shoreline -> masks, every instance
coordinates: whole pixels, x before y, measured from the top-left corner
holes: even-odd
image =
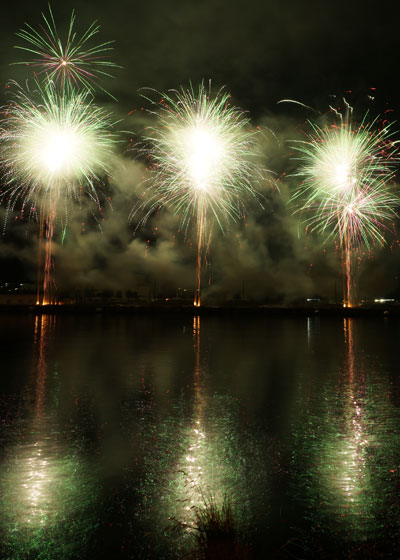
[[[292,317],[299,316],[360,317],[375,317],[400,316],[400,306],[390,305],[365,306],[346,308],[339,305],[301,306],[245,305],[225,305],[217,306],[205,305],[197,308],[191,304],[185,305],[161,304],[134,305],[120,304],[108,304],[69,304],[47,305],[0,305],[0,313],[4,313],[61,314],[115,314],[134,315],[145,314],[176,315],[181,314],[199,316],[197,315],[214,316],[256,316],[261,317],[284,316]]]

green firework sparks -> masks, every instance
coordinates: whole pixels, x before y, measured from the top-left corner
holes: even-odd
[[[12,100],[2,111],[3,115],[0,124],[0,137],[1,143],[0,158],[4,171],[6,185],[1,197],[8,200],[8,208],[13,209],[16,201],[22,199],[24,207],[28,201],[32,204],[29,212],[34,212],[49,199],[58,200],[60,195],[78,197],[83,189],[98,203],[97,190],[101,177],[109,172],[109,164],[115,142],[110,114],[94,104],[88,91],[76,92],[70,86],[66,86],[60,91],[53,82],[47,82],[44,86],[36,82],[34,91],[25,91],[16,84]]]
[[[95,20],[80,37],[74,29],[76,17],[75,12],[72,12],[67,34],[64,42],[59,36],[53,14],[49,5],[49,17],[42,13],[43,23],[38,31],[27,23],[16,35],[24,40],[27,46],[17,46],[15,47],[28,53],[33,59],[16,63],[29,65],[39,74],[46,73],[49,78],[62,86],[67,83],[76,87],[82,86],[87,89],[93,90],[95,81],[105,77],[113,77],[108,71],[109,68],[118,68],[118,65],[107,59],[113,49],[111,41],[93,45],[93,40],[99,32],[100,27]]]
[[[394,175],[394,167],[397,157],[397,148],[392,139],[394,132],[389,124],[380,127],[377,119],[367,122],[368,113],[360,123],[352,121],[353,110],[346,102],[344,115],[333,109],[334,123],[323,128],[309,121],[310,130],[306,140],[296,142],[292,147],[298,152],[299,170],[294,174],[303,180],[291,200],[298,204],[298,211],[308,216],[305,221],[309,230],[318,232],[332,238],[338,239],[340,245],[350,249],[364,243],[368,249],[372,242],[385,243],[384,232],[388,223],[396,217],[396,208],[399,203],[399,198],[389,187]]]
[[[238,219],[243,213],[243,195],[255,195],[254,182],[260,179],[262,174],[260,166],[255,162],[257,151],[257,131],[252,130],[249,125],[249,120],[241,110],[229,104],[230,94],[220,91],[213,98],[209,90],[202,82],[197,91],[191,86],[186,89],[182,87],[162,95],[160,102],[151,101],[157,108],[154,112],[158,122],[147,129],[143,152],[150,156],[150,167],[153,172],[150,201],[140,206],[148,209],[145,219],[157,208],[165,205],[171,207],[175,213],[180,215],[183,227],[193,219],[198,220],[201,215],[202,222],[207,218],[214,217],[222,230],[229,219]]]

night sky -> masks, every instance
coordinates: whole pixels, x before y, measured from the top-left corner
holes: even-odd
[[[249,112],[252,122],[265,130],[263,150],[268,168],[277,174],[279,189],[272,189],[269,180],[260,188],[266,200],[262,207],[254,200],[246,201],[247,217],[222,234],[215,230],[203,282],[205,295],[222,300],[234,298],[244,290],[247,299],[291,301],[315,295],[331,298],[340,284],[338,258],[333,245],[316,236],[307,236],[286,202],[296,180],[282,176],[294,170],[288,140],[299,137],[299,125],[312,115],[301,107],[277,102],[287,98],[298,100],[324,113],[335,100],[345,96],[359,114],[381,115],[390,108],[390,120],[398,121],[400,105],[397,84],[398,44],[398,24],[391,10],[375,2],[273,1],[206,1],[89,2],[74,3],[69,1],[52,5],[59,33],[62,37],[74,7],[77,13],[76,30],[82,33],[95,18],[101,26],[97,42],[115,40],[113,61],[122,67],[113,71],[115,78],[101,83],[119,102],[97,90],[96,101],[115,113],[116,129],[123,132],[114,174],[105,190],[101,232],[87,207],[73,208],[70,215],[66,243],[55,246],[56,282],[60,289],[87,288],[126,290],[134,287],[138,274],[148,275],[162,293],[174,293],[178,287],[193,288],[195,268],[195,243],[190,229],[186,234],[179,231],[179,218],[166,209],[152,218],[145,227],[135,231],[135,224],[128,225],[128,216],[140,193],[144,167],[128,149],[130,137],[140,140],[141,131],[150,118],[141,108],[149,109],[149,104],[140,96],[140,89],[147,87],[160,91],[210,79],[216,91],[225,85],[234,103]],[[21,59],[21,52],[12,47],[23,42],[14,34],[27,22],[37,29],[41,21],[41,12],[47,12],[47,2],[15,2],[3,9],[0,45],[0,76],[3,92],[9,79],[22,83],[32,75],[28,67],[9,65]],[[37,223],[21,223],[10,215],[0,245],[0,280],[35,280]],[[362,255],[357,280],[360,297],[399,295],[400,255],[394,235],[388,232],[388,247]],[[5,218],[4,202],[0,217],[2,228]],[[112,209],[105,200],[109,194],[112,200]],[[4,91],[2,105],[8,99]]]

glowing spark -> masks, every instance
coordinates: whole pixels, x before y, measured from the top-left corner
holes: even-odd
[[[348,105],[344,119],[338,112],[339,123],[323,128],[310,123],[311,131],[307,140],[298,142],[292,147],[299,152],[300,169],[295,175],[302,178],[303,182],[293,195],[292,200],[301,200],[298,211],[313,214],[306,221],[311,230],[327,233],[329,237],[337,237],[341,245],[347,242],[351,248],[363,242],[369,248],[372,240],[384,244],[385,222],[396,216],[395,208],[400,200],[389,189],[388,184],[394,174],[395,153],[397,149],[391,139],[393,133],[388,126],[375,130],[376,120],[368,124],[365,117],[359,126],[351,120],[352,110]]]
[[[384,231],[387,223],[397,217],[396,210],[400,198],[392,193],[388,185],[394,174],[394,165],[397,148],[391,138],[393,133],[389,125],[377,130],[377,119],[368,124],[365,116],[360,125],[352,121],[352,108],[346,103],[345,116],[334,110],[336,118],[333,125],[322,128],[309,122],[311,130],[306,141],[299,141],[292,147],[299,152],[300,167],[295,175],[303,180],[291,199],[298,203],[298,211],[309,215],[306,221],[309,231],[315,231],[337,239],[343,251],[347,280],[347,293],[344,306],[351,305],[351,252],[362,243],[369,249],[372,242],[385,243]]]
[[[97,186],[101,184],[100,176],[107,173],[113,146],[115,141],[111,131],[110,114],[92,104],[88,91],[76,94],[72,88],[65,86],[60,92],[52,82],[46,82],[44,88],[36,82],[36,91],[26,92],[18,86],[10,105],[2,109],[3,117],[0,123],[0,161],[4,170],[5,188],[0,199],[7,199],[7,211],[13,210],[17,200],[22,199],[23,208],[30,201],[30,215],[39,215],[41,236],[44,222],[46,226],[46,252],[43,302],[49,301],[47,294],[51,280],[52,263],[51,256],[51,244],[55,226],[57,204],[61,196],[79,199],[82,191],[86,191],[93,200],[99,205]]]
[[[252,184],[256,176],[260,177],[260,168],[254,161],[254,156],[257,151],[257,135],[249,127],[249,121],[239,109],[229,105],[229,94],[220,92],[212,99],[209,92],[202,83],[197,93],[191,88],[172,91],[170,95],[164,93],[157,112],[158,126],[147,128],[146,140],[151,147],[144,147],[145,153],[150,155],[151,165],[154,176],[151,186],[154,192],[146,219],[156,207],[167,205],[180,214],[184,226],[193,218],[197,220],[199,209],[206,210],[208,215],[213,215],[222,229],[228,218],[238,219],[243,213],[242,199],[244,194],[256,195]]]
[[[218,176],[223,159],[225,155],[223,143],[213,129],[200,122],[181,133],[176,139],[176,144],[181,148],[187,175],[193,182],[194,189],[207,190],[212,184],[215,177],[218,181]]]
[[[117,68],[117,65],[103,58],[108,57],[112,49],[112,41],[90,46],[92,39],[99,31],[100,27],[95,20],[79,38],[74,30],[76,16],[74,10],[71,15],[67,36],[64,43],[58,34],[54,17],[49,5],[49,16],[47,17],[42,13],[43,23],[38,31],[26,23],[24,28],[19,31],[16,35],[28,43],[28,46],[17,46],[15,47],[36,56],[30,61],[19,62],[15,64],[26,64],[39,69],[38,74],[46,73],[50,79],[58,83],[84,87],[90,90],[94,89],[94,82],[103,77],[112,77],[105,69],[110,68]]]
[[[6,184],[2,197],[8,199],[8,208],[13,208],[17,199],[22,198],[23,202],[33,201],[35,211],[37,202],[43,203],[54,194],[58,196],[61,192],[66,196],[78,196],[81,188],[85,187],[90,196],[98,203],[96,185],[101,182],[99,176],[109,171],[108,165],[115,142],[112,132],[110,116],[107,112],[93,104],[87,91],[78,94],[68,87],[59,92],[51,81],[43,87],[36,82],[36,91],[26,92],[16,84],[16,91],[10,105],[2,109],[3,117],[0,123],[0,138],[1,142],[0,159],[5,172]]]
[[[257,150],[257,135],[249,126],[249,120],[240,109],[229,105],[230,95],[221,91],[213,98],[202,83],[196,93],[193,88],[174,90],[169,94],[163,94],[157,110],[158,125],[147,128],[145,154],[150,156],[150,165],[153,175],[150,185],[150,201],[140,205],[139,209],[148,208],[142,224],[154,210],[165,205],[181,216],[182,227],[186,228],[192,219],[196,221],[198,250],[197,261],[197,282],[195,306],[200,306],[200,272],[201,260],[206,241],[207,231],[211,230],[210,221],[216,220],[222,230],[229,219],[235,220],[243,216],[244,209],[243,200],[244,195],[256,195],[253,185],[256,180],[261,178],[261,168],[255,161]],[[137,206],[131,214],[131,219],[137,211]]]

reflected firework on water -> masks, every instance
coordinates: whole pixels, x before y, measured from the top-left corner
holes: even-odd
[[[15,316],[3,314],[1,339],[10,350],[1,386],[0,557],[22,560],[38,557],[39,547],[45,558],[185,558],[196,543],[196,512],[211,502],[221,509],[227,495],[239,528],[245,530],[257,558],[368,558],[397,557],[400,528],[397,499],[400,494],[399,407],[400,388],[396,356],[399,325],[393,318],[364,320],[318,317],[255,319],[243,322],[243,317],[177,316],[75,315],[71,314]]]
[[[357,536],[366,539],[376,531],[376,521],[375,517],[378,507],[378,503],[372,503],[370,499],[371,489],[371,475],[369,461],[369,457],[373,448],[372,443],[375,437],[366,399],[366,383],[364,367],[355,363],[354,350],[353,326],[351,320],[345,318],[344,323],[345,347],[346,351],[343,372],[343,399],[340,404],[341,414],[340,425],[335,427],[341,430],[328,436],[321,451],[321,461],[318,468],[321,477],[319,486],[324,489],[327,496],[325,507],[337,512],[338,524],[344,523],[344,528],[337,530],[342,530],[353,538]]]
[[[193,367],[189,392],[182,393],[177,399],[171,402],[173,413],[165,416],[157,412],[157,405],[152,399],[151,406],[142,418],[142,429],[139,438],[143,447],[144,462],[139,507],[135,515],[156,554],[174,557],[173,552],[184,554],[193,547],[196,534],[196,512],[200,512],[210,500],[218,509],[223,508],[226,498],[232,508],[237,528],[245,533],[250,541],[254,528],[250,525],[254,514],[250,504],[262,504],[263,512],[257,511],[257,517],[265,519],[269,512],[268,498],[270,481],[265,472],[271,469],[270,443],[265,433],[257,433],[257,437],[250,437],[252,429],[241,416],[240,406],[236,399],[228,395],[210,394],[207,388],[209,377],[208,348],[210,344],[208,330],[201,330],[200,316],[194,316],[191,333],[193,348]]]
[[[381,537],[384,528],[393,527],[393,536],[399,531],[399,523],[392,504],[398,483],[397,465],[400,458],[397,435],[400,416],[398,411],[392,404],[392,389],[384,375],[376,376],[376,364],[367,358],[361,360],[354,319],[344,319],[343,362],[337,378],[329,377],[322,392],[308,397],[305,406],[305,417],[300,421],[304,434],[303,440],[298,438],[299,432],[294,429],[295,443],[293,454],[296,462],[293,489],[301,487],[301,503],[305,510],[305,519],[311,523],[312,531],[310,538],[320,539],[325,545],[330,542],[339,547],[361,546],[361,543],[373,543]]]
[[[0,528],[1,542],[0,549],[3,554],[16,560],[22,560],[28,557],[71,559],[83,554],[87,545],[87,538],[95,522],[94,508],[98,498],[98,490],[92,466],[63,434],[58,424],[55,410],[50,411],[47,403],[49,399],[49,378],[54,376],[48,353],[48,347],[52,340],[52,332],[55,327],[55,316],[36,316],[34,338],[36,362],[34,368],[36,375],[34,397],[33,416],[27,418],[19,430],[18,443],[7,447],[3,455],[2,471],[0,477]]]
[[[209,492],[214,493],[216,489],[210,490],[210,481],[204,480],[204,475],[208,468],[205,455],[208,445],[204,423],[204,410],[206,403],[204,396],[204,381],[202,377],[203,372],[201,367],[200,358],[200,316],[193,316],[193,341],[195,357],[194,378],[193,384],[194,394],[193,410],[194,414],[193,423],[191,429],[191,436],[188,437],[188,445],[187,454],[181,464],[182,473],[185,477],[184,486],[186,496],[181,499],[184,506],[185,512],[181,514],[177,513],[177,518],[181,518],[183,523],[191,527],[190,512],[201,504],[201,489],[207,487]]]

